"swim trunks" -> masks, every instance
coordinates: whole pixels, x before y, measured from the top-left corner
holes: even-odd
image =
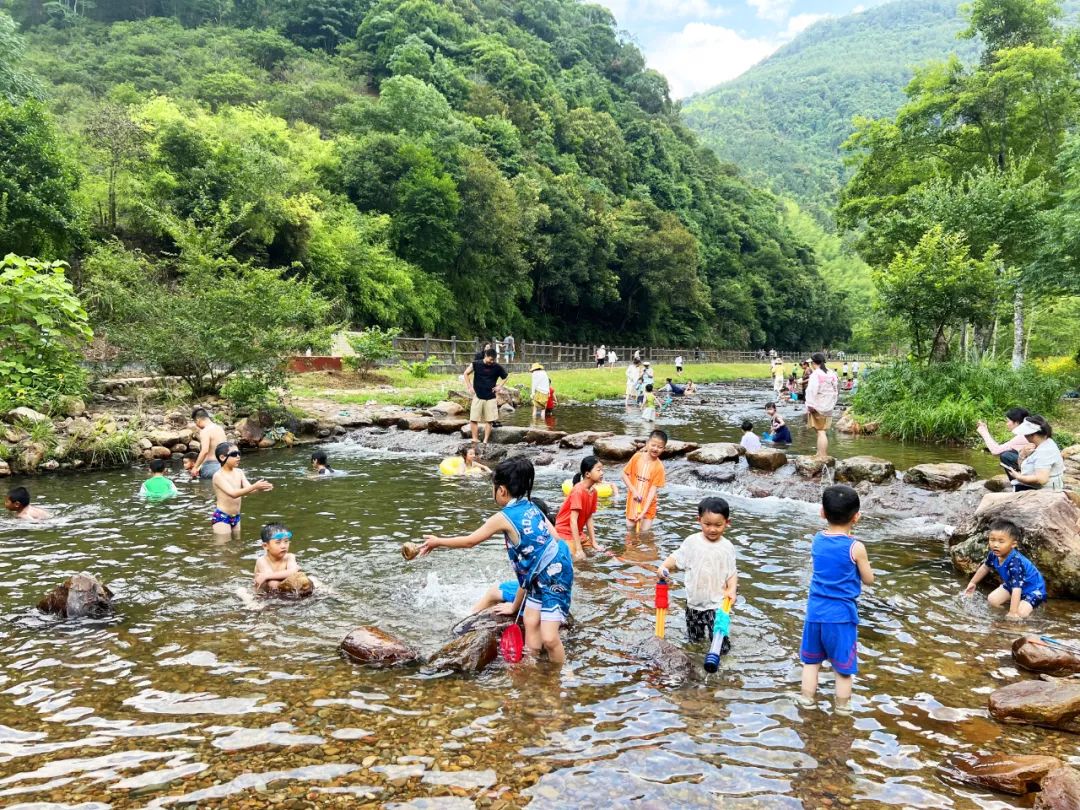
[[[239,525],[241,518],[241,514],[231,515],[224,512],[219,509],[215,508],[211,520],[211,524],[224,523],[231,527],[235,527]]]
[[[800,653],[803,664],[821,664],[825,659],[831,662],[836,672],[842,675],[854,675],[858,672],[857,653],[857,635],[858,625],[852,622],[817,622],[805,621]]]
[[[215,460],[208,460],[201,466],[199,478],[202,480],[209,480],[213,478],[214,474],[221,469],[221,464]]]

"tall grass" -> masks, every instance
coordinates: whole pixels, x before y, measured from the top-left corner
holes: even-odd
[[[880,422],[882,433],[899,439],[967,443],[974,441],[977,422],[981,419],[995,426],[1000,425],[1003,413],[1011,407],[1022,407],[1051,419],[1058,411],[1067,383],[1061,376],[1044,372],[1030,365],[1014,370],[1003,364],[976,364],[956,362],[926,365],[902,362],[875,369],[864,377],[853,400],[853,410],[861,419]]]

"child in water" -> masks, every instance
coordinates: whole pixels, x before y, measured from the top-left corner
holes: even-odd
[[[558,537],[568,543],[574,559],[584,559],[586,546],[593,548],[597,546],[592,518],[598,507],[598,495],[595,488],[603,479],[604,469],[602,464],[595,456],[589,455],[582,460],[579,473],[573,477],[573,488],[560,509],[555,521],[555,526]]]
[[[31,505],[31,497],[27,488],[21,486],[11,489],[7,494],[5,500],[5,508],[17,519],[35,521],[48,519],[50,515],[46,510]]]
[[[328,463],[328,457],[326,452],[322,450],[316,450],[311,455],[311,465],[316,475],[322,476],[325,475],[333,475],[334,469]]]
[[[730,508],[725,499],[717,497],[706,497],[698,504],[700,531],[687,537],[676,551],[667,558],[658,570],[659,579],[670,580],[670,572],[679,568],[686,570],[686,625],[690,642],[712,641],[716,610],[721,609],[725,599],[729,599],[733,605],[737,596],[738,578],[734,545],[722,536],[729,525]],[[727,653],[731,643],[725,638],[722,653]]]
[[[240,535],[241,507],[242,497],[258,492],[271,491],[274,485],[261,479],[252,484],[239,468],[240,452],[235,444],[224,442],[215,447],[215,457],[222,467],[214,475],[212,480],[216,499],[216,506],[211,518],[212,529],[215,535],[228,535],[237,540]]]
[[[184,471],[189,476],[189,480],[199,480],[199,475],[195,467],[198,457],[198,452],[190,451],[184,454],[182,463]]]
[[[761,441],[754,431],[754,423],[750,420],[744,420],[740,426],[743,432],[743,435],[740,441],[740,445],[748,452],[760,452],[762,449]]]
[[[977,585],[992,571],[998,575],[1002,584],[988,595],[987,600],[992,607],[999,608],[1008,605],[1008,618],[1015,620],[1027,618],[1034,609],[1046,601],[1047,593],[1045,582],[1041,574],[1031,561],[1016,549],[1022,538],[1022,530],[1014,523],[1005,519],[999,519],[991,523],[988,542],[989,552],[985,562],[977,569],[963,592],[964,596],[973,596]]]
[[[141,484],[139,495],[152,500],[161,500],[179,494],[173,482],[164,475],[166,465],[163,459],[152,459],[148,465],[150,477]]]
[[[289,552],[289,545],[293,534],[283,524],[265,524],[261,531],[261,538],[264,555],[258,558],[254,571],[254,588],[257,593],[264,593],[278,589],[281,581],[300,571],[295,555]]]
[[[460,468],[461,474],[468,475],[491,475],[491,469],[477,460],[477,453],[475,445],[471,444],[467,444],[461,449],[460,453],[462,460],[462,464]]]
[[[821,664],[829,659],[835,671],[836,690],[835,711],[839,714],[850,714],[850,701],[854,674],[858,672],[857,658],[858,598],[863,584],[870,585],[874,581],[865,546],[849,534],[860,517],[860,500],[857,492],[847,485],[833,485],[823,491],[821,515],[828,523],[826,530],[817,533],[812,542],[812,576],[800,652],[803,665],[801,693],[797,701],[805,708],[813,708]]]
[[[792,441],[790,430],[782,416],[778,412],[775,402],[768,402],[765,406],[766,413],[771,421],[771,429],[769,434],[765,438],[775,444],[790,444]]]
[[[627,497],[625,514],[628,527],[633,530],[649,531],[656,516],[658,491],[665,486],[666,481],[664,468],[660,457],[668,442],[668,435],[662,430],[652,430],[644,448],[633,456],[622,472],[622,480],[627,489]]]
[[[470,610],[470,614],[476,614],[504,603],[514,603],[520,586],[515,578],[500,583],[488,589],[483,596]],[[541,512],[547,522],[549,530],[552,534],[557,534],[554,525],[552,514],[545,500],[538,497],[532,497],[532,502]]]
[[[469,535],[453,537],[426,536],[419,554],[423,556],[438,548],[470,548],[502,532],[508,556],[520,586],[513,603],[494,608],[505,615],[515,615],[524,601],[525,646],[536,656],[544,649],[553,663],[562,663],[566,657],[558,630],[569,614],[573,581],[573,566],[569,548],[553,534],[548,520],[530,499],[535,473],[531,460],[518,456],[502,461],[493,473],[493,497],[500,510]]]
[[[641,416],[644,421],[651,422],[655,420],[656,414],[656,398],[653,383],[645,384],[645,391],[642,403],[642,409]]]

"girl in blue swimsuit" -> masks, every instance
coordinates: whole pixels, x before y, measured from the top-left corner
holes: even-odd
[[[494,608],[501,613],[515,616],[524,601],[525,644],[535,656],[545,649],[552,663],[561,663],[566,659],[559,631],[569,612],[573,579],[572,559],[568,546],[550,532],[545,516],[530,500],[535,470],[528,459],[518,456],[501,462],[493,473],[493,497],[500,510],[470,535],[447,538],[427,535],[419,553],[421,557],[437,548],[470,548],[499,533],[503,534],[508,555],[520,586],[513,601]]]

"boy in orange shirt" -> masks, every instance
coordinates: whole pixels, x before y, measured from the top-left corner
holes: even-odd
[[[654,430],[650,434],[645,447],[633,456],[629,463],[623,468],[622,479],[627,489],[626,516],[628,528],[637,531],[649,531],[656,516],[657,499],[658,491],[665,486],[665,472],[660,457],[668,441],[668,435],[662,430]]]

